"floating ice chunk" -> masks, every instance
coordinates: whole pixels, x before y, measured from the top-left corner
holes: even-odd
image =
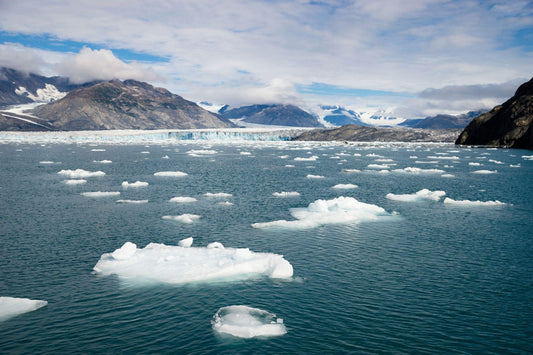
[[[186,153],[189,155],[195,157],[210,155],[213,155],[219,153],[215,150],[191,150]]]
[[[113,163],[112,162],[111,160],[104,160],[96,161],[98,160],[93,160],[94,163],[109,164]]]
[[[351,173],[359,173],[362,171],[358,169],[342,169],[342,172]]]
[[[442,174],[441,177],[446,178],[453,178],[456,176],[452,174]]]
[[[379,158],[374,160],[377,162],[381,162],[388,163],[394,162],[394,160],[389,158]]]
[[[291,164],[286,164],[285,167],[290,168],[294,168],[295,166]]]
[[[3,321],[21,314],[33,311],[38,309],[47,305],[47,301],[41,300],[33,300],[25,298],[18,298],[2,296],[0,299],[0,321]]]
[[[225,198],[232,197],[233,195],[229,193],[220,192],[218,193],[205,193],[204,196],[214,198]]]
[[[318,156],[312,156],[310,157],[298,157],[294,158],[294,161],[316,161],[318,158]]]
[[[481,206],[488,206],[486,207],[495,206],[500,206],[507,205],[506,203],[498,201],[499,200],[491,201],[482,201],[476,200],[478,201],[464,200],[454,200],[450,198],[445,198],[444,200],[444,204],[456,206],[472,207]]]
[[[180,177],[187,176],[188,174],[184,172],[178,171],[160,171],[162,172],[158,172],[154,173],[154,176],[167,177]]]
[[[193,239],[192,237],[188,237],[188,238],[183,239],[178,242],[178,246],[185,248],[189,248],[191,247],[193,243]]]
[[[149,183],[147,182],[135,181],[137,182],[129,183],[128,181],[124,181],[123,183],[122,181],[122,186],[124,189],[131,188],[136,188],[145,187],[149,185]]]
[[[169,159],[169,157],[170,156],[166,155],[161,158],[163,159]]]
[[[141,151],[140,154],[150,154],[150,152],[148,151]]]
[[[449,160],[457,160],[461,159],[457,156],[444,156],[440,155],[442,156],[429,156],[426,158],[431,159]]]
[[[82,169],[77,169],[73,170],[65,169],[67,170],[62,170],[57,173],[60,175],[65,175],[73,179],[95,177],[105,176],[105,173],[101,171],[97,171],[93,172]]]
[[[488,161],[493,163],[495,164],[502,165],[500,164],[505,164],[504,162],[492,159],[489,159]]]
[[[471,166],[481,166],[482,164],[478,162],[469,162],[468,165]]]
[[[518,164],[510,164],[509,167],[514,168],[520,168],[521,167],[520,163]]]
[[[318,175],[308,174],[306,177],[306,178],[311,179],[320,179],[324,178],[324,176]]]
[[[148,200],[134,200],[124,199],[120,199],[115,202],[120,203],[133,204],[137,204],[148,203]]]
[[[370,164],[366,167],[369,169],[389,169],[391,165],[397,165],[395,164]]]
[[[97,273],[104,275],[117,275],[122,278],[177,284],[197,282],[213,282],[246,280],[261,277],[266,277],[280,279],[290,279],[293,275],[293,266],[280,255],[269,253],[256,253],[246,248],[225,248],[220,244],[210,244],[212,247],[191,247],[187,248],[155,243],[150,243],[144,249],[133,248],[134,244],[128,242],[112,253],[103,254],[93,269]],[[118,259],[113,256],[118,254]]]
[[[220,334],[226,334],[241,338],[247,339],[257,337],[263,337],[280,336],[288,333],[281,317],[276,319],[276,315],[264,310],[258,308],[254,308],[242,305],[235,305],[233,306],[223,307],[218,310],[211,321],[212,325],[214,331]]]
[[[273,196],[283,198],[292,197],[296,197],[300,196],[300,193],[295,191],[290,191],[292,192],[275,192],[274,191]]]
[[[91,149],[92,152],[104,152],[107,150],[105,149],[100,149],[94,148],[96,149]]]
[[[521,158],[525,160],[533,160],[533,155],[522,155]]]
[[[116,196],[120,195],[120,192],[116,191],[96,191],[94,192],[82,192],[81,195],[88,197],[96,198],[105,197],[109,197]]]
[[[251,155],[251,152],[243,151],[239,153],[241,154],[239,155],[249,155],[247,156]]]
[[[391,216],[384,209],[378,206],[361,202],[354,198],[342,196],[331,200],[317,200],[304,208],[294,208],[290,209],[290,213],[296,220],[289,221],[285,220],[279,220],[270,222],[256,223],[252,224],[252,228],[268,228],[275,227],[299,229],[315,228],[321,225],[330,224],[341,224],[360,223],[366,221],[375,221],[382,217]]]
[[[56,164],[60,164],[59,162],[49,161],[40,161],[39,164],[48,165]]]
[[[354,184],[339,184],[335,185],[331,188],[338,189],[344,189],[342,190],[358,188],[358,186]]]
[[[87,183],[87,180],[83,179],[69,179],[67,180],[63,180],[64,183],[68,185],[76,185],[83,184]]]
[[[207,245],[207,249],[213,249],[215,248],[224,249],[224,247],[222,243],[218,242],[212,242]]]
[[[227,206],[233,206],[234,204],[228,201],[225,201],[217,203],[220,205]]]
[[[497,173],[497,170],[475,170],[477,171],[472,171],[473,174],[493,174]]]
[[[174,197],[169,200],[169,202],[180,203],[192,203],[197,201],[197,199],[192,197],[180,196],[176,197]]]
[[[394,169],[393,172],[400,173],[405,173],[418,175],[423,174],[441,174],[445,173],[445,171],[440,169],[425,169],[414,167],[407,167],[403,169]]]
[[[201,218],[201,216],[200,215],[190,214],[184,214],[175,216],[167,215],[166,215],[161,218],[168,220],[172,220],[187,224],[191,224]]]
[[[431,191],[427,189],[423,189],[413,194],[394,194],[390,193],[386,195],[386,198],[391,200],[407,202],[411,202],[423,200],[439,201],[443,197],[446,195],[445,191]]]

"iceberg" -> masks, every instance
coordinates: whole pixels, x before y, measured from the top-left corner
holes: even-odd
[[[178,196],[170,199],[169,202],[178,203],[192,203],[197,201],[197,199],[193,197],[182,196]]]
[[[101,171],[97,171],[93,172],[82,169],[78,169],[72,170],[66,169],[58,172],[59,175],[64,175],[69,177],[72,179],[76,179],[92,177],[96,177],[105,176],[105,173]]]
[[[423,189],[413,194],[394,194],[390,193],[386,195],[387,200],[388,199],[397,201],[410,202],[424,200],[439,201],[442,197],[446,195],[446,191],[431,191],[427,189]]]
[[[25,298],[18,298],[1,296],[0,299],[0,321],[3,321],[21,314],[33,311],[38,309],[47,305],[47,301],[41,300],[33,300]]]
[[[235,305],[233,306],[223,307],[218,310],[211,321],[212,325],[214,331],[220,334],[226,334],[241,338],[247,339],[257,337],[263,337],[280,336],[287,333],[286,327],[283,323],[283,319],[277,318],[275,314],[269,312],[261,309],[242,305]]]
[[[354,184],[337,184],[332,187],[332,188],[336,189],[340,189],[342,190],[358,188],[358,186]]]
[[[95,273],[102,275],[116,275],[123,279],[158,282],[172,284],[179,284],[203,282],[210,282],[239,281],[263,277],[278,279],[290,279],[293,275],[293,266],[280,255],[271,253],[257,253],[245,248],[225,248],[221,243],[215,242],[206,247],[193,247],[186,245],[193,242],[186,239],[180,242],[186,246],[175,246],[156,243],[150,243],[144,248],[139,248],[133,243],[127,242],[120,248],[110,253],[103,254],[93,269]]]
[[[306,208],[294,208],[290,209],[290,213],[296,220],[286,221],[288,220],[280,220],[268,222],[256,223],[251,224],[253,228],[269,228],[276,227],[298,229],[304,229],[313,228],[327,224],[343,224],[360,223],[366,221],[375,221],[383,217],[391,216],[384,209],[376,205],[364,203],[359,201],[354,198],[342,196],[331,200],[317,200],[311,203]]]
[[[477,201],[465,200],[456,200],[449,198],[445,198],[444,200],[444,204],[455,206],[470,207],[484,206],[487,207],[501,206],[508,205],[505,203],[497,200],[493,201],[483,201],[475,200]]]
[[[68,185],[78,185],[87,183],[87,180],[83,179],[66,179],[68,180],[63,180],[64,183]]]
[[[136,188],[145,187],[149,185],[149,183],[147,182],[138,181],[131,183],[127,182],[129,181],[124,181],[123,183],[122,181],[122,186],[124,189],[131,188]]]
[[[160,171],[162,172],[158,172],[154,173],[154,176],[165,177],[180,177],[187,176],[188,174],[184,172],[178,171]]]
[[[116,196],[120,195],[120,192],[116,191],[108,191],[110,192],[104,191],[96,191],[94,192],[82,192],[81,195],[84,196],[93,198],[108,197]]]

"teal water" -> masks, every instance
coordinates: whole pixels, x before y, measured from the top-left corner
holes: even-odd
[[[187,143],[174,145],[0,144],[0,295],[49,301],[46,307],[0,322],[0,353],[188,353],[192,354],[235,353],[533,353],[533,330],[533,163],[530,151],[457,148],[453,146],[391,146],[278,143],[261,145],[213,144],[209,146]],[[92,269],[102,254],[114,251],[128,240],[142,247],[151,242],[173,245],[192,235],[195,247],[218,241],[229,247],[247,247],[253,251],[281,254],[295,267],[293,281],[259,279],[240,282],[189,285],[139,284],[93,274]],[[304,207],[318,199],[328,200],[346,195],[395,213],[394,218],[356,224],[331,224],[309,229],[255,229],[250,224],[291,218],[289,208]],[[242,339],[214,334],[211,325],[212,316],[222,307],[241,304],[264,309],[284,319],[288,334],[279,337]],[[447,197],[457,200],[502,201],[502,206],[454,206],[434,201],[403,202],[386,199],[387,193],[412,194],[424,188],[445,191]],[[84,185],[67,186],[59,170],[76,168],[107,173],[102,177],[90,177]],[[203,216],[195,223],[185,224],[160,218],[164,215],[177,215],[187,212]],[[88,191],[120,191],[120,197],[90,198],[79,194]],[[392,171],[409,167],[439,169],[445,172],[416,174]],[[183,171],[189,175],[181,178],[163,178],[152,175],[159,171]],[[176,196],[194,196],[198,202],[178,205],[167,200]],[[123,190],[121,182],[148,181],[148,187]],[[277,198],[271,194],[283,191],[299,191],[299,197]],[[390,164],[386,174],[368,168],[369,164]],[[231,197],[213,200],[204,193],[230,192]],[[116,199],[149,200],[143,204],[117,204]],[[358,184],[358,188],[348,190],[333,189],[334,184]],[[199,149],[217,151],[194,157],[186,152]],[[298,157],[318,156],[315,161],[294,161]],[[492,174],[475,174],[475,170],[490,170]],[[308,174],[324,176],[320,179],[307,179]],[[361,172],[347,172],[342,169],[357,169]],[[108,165],[94,161],[112,160]]]

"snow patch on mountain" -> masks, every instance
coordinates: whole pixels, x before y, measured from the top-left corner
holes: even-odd
[[[45,84],[45,88],[40,88],[36,90],[36,95],[34,95],[30,92],[23,86],[19,86],[15,91],[16,95],[26,96],[35,102],[40,102],[45,103],[54,101],[63,98],[68,92],[62,92],[57,89],[54,85],[50,84]]]

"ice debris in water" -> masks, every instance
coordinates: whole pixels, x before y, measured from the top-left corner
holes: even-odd
[[[105,176],[105,173],[101,171],[97,171],[93,172],[82,169],[77,169],[73,170],[67,169],[65,169],[58,172],[59,175],[64,175],[70,177],[71,179],[75,179],[93,177]]]
[[[472,171],[473,174],[493,174],[497,173],[497,170],[487,170],[484,169],[480,170]]]
[[[351,189],[358,188],[358,186],[354,184],[338,184],[336,185],[335,185],[331,188],[338,189],[342,189],[346,190],[347,189]]]
[[[232,197],[233,195],[229,193],[220,192],[218,193],[206,193],[203,195],[207,197],[218,198],[225,198]]]
[[[109,197],[116,196],[120,195],[120,192],[116,191],[97,191],[93,192],[84,192],[80,194],[87,197],[97,198],[104,197]]]
[[[201,216],[200,215],[192,214],[184,214],[175,216],[170,215],[166,215],[161,218],[168,220],[172,220],[187,224],[191,224],[201,218]]]
[[[308,174],[306,177],[306,178],[311,179],[320,179],[324,178],[324,176],[318,175]]]
[[[414,167],[407,167],[403,169],[394,169],[393,172],[400,173],[405,173],[418,175],[423,174],[441,174],[445,173],[445,171],[440,169],[425,169]]]
[[[275,192],[274,191],[273,196],[283,198],[292,197],[296,197],[300,196],[300,193],[295,191],[293,191],[287,192],[284,191],[280,192]]]
[[[187,248],[191,247],[193,243],[193,239],[194,238],[191,237],[183,239],[178,242],[178,246],[182,247]]]
[[[178,203],[189,203],[196,202],[197,200],[197,199],[193,197],[182,196],[178,196],[170,199],[169,202]]]
[[[68,180],[63,180],[64,183],[68,185],[78,185],[87,183],[87,180],[83,179],[66,179]]]
[[[36,310],[47,305],[47,301],[41,300],[33,300],[25,298],[18,298],[1,296],[0,299],[0,321],[6,320],[15,316],[28,312]]]
[[[162,172],[158,172],[154,173],[154,176],[165,177],[183,177],[188,175],[187,173],[179,171],[160,171]]]
[[[149,185],[149,183],[147,182],[138,181],[131,183],[127,182],[129,181],[124,181],[123,183],[122,181],[122,186],[124,189],[131,188],[136,188],[145,187]]]
[[[388,199],[397,201],[410,202],[424,200],[438,201],[447,194],[445,191],[431,191],[427,189],[423,189],[413,194],[394,194],[390,193],[386,195],[387,200]]]
[[[153,281],[174,284],[201,282],[238,281],[261,277],[266,277],[278,279],[290,279],[293,275],[293,266],[281,255],[270,253],[258,253],[251,251],[247,248],[226,248],[219,242],[212,243],[205,247],[187,247],[189,240],[188,238],[180,242],[186,246],[174,246],[156,243],[150,243],[144,248],[138,248],[133,242],[127,242],[120,248],[111,253],[104,253],[94,267],[96,273],[104,275],[116,275],[122,278],[143,281]],[[189,242],[192,246],[192,237]]]
[[[390,216],[383,208],[376,205],[361,202],[351,197],[341,196],[331,200],[317,200],[304,208],[294,208],[290,209],[290,213],[296,220],[286,221],[288,220],[281,220],[251,224],[255,228],[267,228],[276,227],[300,229],[313,228],[327,224],[341,224],[358,223],[366,221],[373,221],[377,220],[381,217]]]
[[[465,200],[456,200],[449,198],[445,198],[443,202],[448,205],[467,207],[472,207],[483,206],[487,207],[496,206],[501,206],[508,205],[505,203],[497,200],[493,201],[483,201],[475,200],[477,201]]]
[[[261,309],[242,305],[235,305],[233,306],[223,307],[218,310],[211,321],[212,325],[214,331],[220,334],[226,334],[241,338],[246,338],[280,336],[287,333],[286,327],[283,323],[283,319],[277,318],[275,314],[269,312]]]

